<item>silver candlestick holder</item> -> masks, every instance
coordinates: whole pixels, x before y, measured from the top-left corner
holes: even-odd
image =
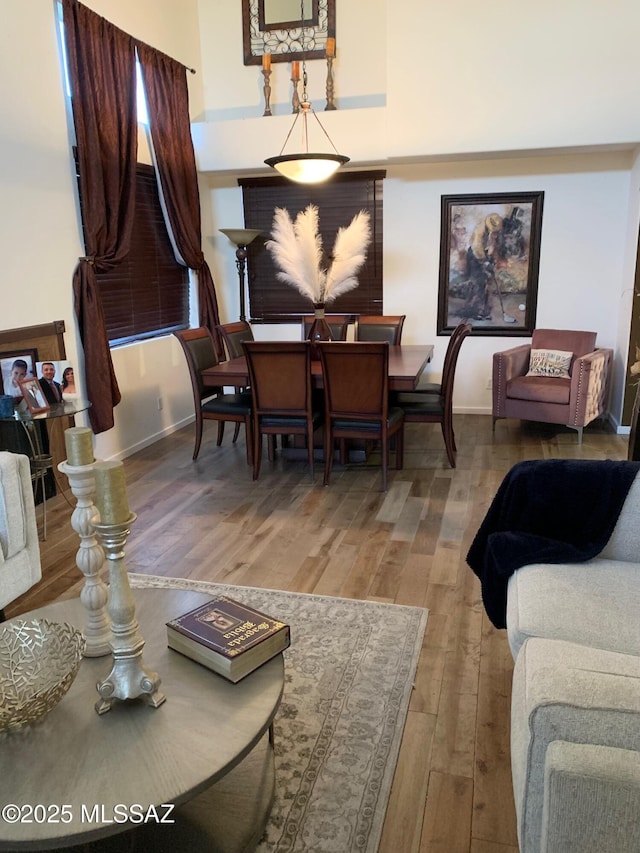
[[[80,599],[87,612],[87,624],[83,630],[86,640],[84,655],[88,657],[99,657],[111,653],[111,634],[109,618],[107,613],[108,589],[101,576],[101,572],[104,562],[104,552],[97,540],[92,522],[97,511],[93,501],[95,493],[95,477],[93,469],[94,463],[76,466],[64,461],[58,464],[58,468],[68,479],[71,490],[77,502],[71,517],[71,526],[80,538],[80,545],[76,555],[76,564],[85,577],[85,582],[80,594]]]
[[[97,690],[100,697],[95,706],[97,713],[102,714],[110,710],[114,701],[142,698],[152,707],[157,708],[167,699],[159,690],[161,680],[157,673],[148,670],[143,666],[142,651],[145,643],[139,631],[139,625],[135,618],[135,600],[130,587],[125,561],[125,545],[130,532],[130,527],[137,517],[133,512],[124,522],[105,524],[100,523],[94,517],[93,525],[104,550],[108,562],[110,579],[108,611],[111,618],[111,650],[113,654],[113,667],[107,678],[97,684]]]

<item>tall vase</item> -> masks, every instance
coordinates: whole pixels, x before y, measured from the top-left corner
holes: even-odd
[[[309,330],[308,338],[311,342],[311,358],[314,360],[320,360],[320,355],[315,343],[318,341],[328,341],[332,340],[332,336],[330,327],[325,318],[325,303],[314,303],[314,311],[315,315],[314,319]]]

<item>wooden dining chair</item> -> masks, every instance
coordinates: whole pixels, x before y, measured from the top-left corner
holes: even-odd
[[[216,420],[218,424],[217,446],[222,444],[225,422],[244,423],[248,465],[253,463],[252,423],[251,418],[251,396],[249,392],[224,394],[221,387],[204,385],[201,371],[218,363],[213,336],[205,326],[194,329],[175,331],[174,335],[180,343],[186,358],[193,391],[195,414],[195,443],[193,461],[197,458],[200,450],[204,419]]]
[[[229,360],[243,356],[244,352],[242,346],[243,342],[253,340],[254,338],[252,327],[247,321],[238,321],[225,324],[222,324],[217,327],[223,339]]]
[[[444,377],[444,370],[446,365],[450,362],[452,349],[456,344],[457,337],[462,334],[465,336],[470,333],[466,331],[467,327],[472,328],[467,320],[462,320],[453,330],[450,336],[443,364],[443,370],[441,382],[431,382],[421,378],[416,388],[413,393],[440,394]]]
[[[334,440],[339,439],[341,462],[346,461],[346,439],[378,440],[381,446],[382,468],[382,490],[386,492],[390,442],[395,436],[396,469],[401,469],[403,464],[404,411],[399,407],[389,407],[388,376],[389,346],[387,342],[318,342],[323,374],[325,397],[325,459],[324,484],[328,486],[332,469]]]
[[[331,332],[332,340],[337,341],[346,341],[347,337],[348,327],[351,320],[351,315],[345,314],[327,314],[325,318]],[[303,340],[308,339],[312,325],[315,319],[313,315],[305,315],[302,319],[302,336]]]
[[[394,401],[404,412],[406,423],[440,423],[449,463],[452,468],[456,467],[456,455],[457,449],[453,425],[453,417],[452,402],[455,372],[459,354],[463,341],[470,333],[472,328],[471,324],[465,324],[465,328],[459,331],[454,340],[447,349],[444,366],[440,393],[424,393],[416,392],[398,393]]]
[[[273,461],[276,435],[303,435],[306,439],[310,472],[312,477],[314,473],[314,431],[322,422],[322,413],[314,404],[315,397],[312,392],[311,357],[311,345],[309,341],[287,342],[244,341],[243,346],[248,365],[253,411],[253,480],[258,479],[261,465],[262,449],[262,436],[267,434],[269,445],[269,459]]]
[[[233,359],[244,356],[244,351],[242,347],[243,342],[254,339],[253,331],[251,325],[245,321],[238,321],[216,326],[224,343],[228,358]],[[236,422],[233,441],[237,441],[241,424]],[[236,386],[236,392],[240,393],[248,390],[248,386]]]
[[[402,330],[406,315],[360,315],[356,318],[355,329],[355,341],[386,341],[391,345],[401,345]]]

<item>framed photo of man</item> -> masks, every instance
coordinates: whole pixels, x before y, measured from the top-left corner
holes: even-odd
[[[457,195],[441,196],[441,232],[437,335],[448,335],[463,320],[470,321],[473,335],[531,335],[535,327],[543,202],[545,192]]]

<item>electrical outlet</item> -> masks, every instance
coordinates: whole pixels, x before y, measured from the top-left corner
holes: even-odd
[[[487,381],[486,386],[486,390],[492,390],[492,378],[489,378]]]
[[[162,397],[158,397],[157,400],[157,405],[158,411],[162,411],[163,409],[163,401]]]

